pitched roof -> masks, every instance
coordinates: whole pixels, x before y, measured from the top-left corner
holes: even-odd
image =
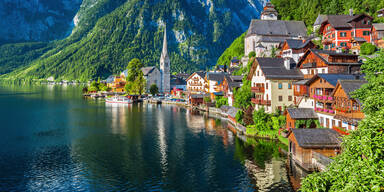
[[[373,27],[378,31],[384,31],[384,23],[373,23]]]
[[[259,64],[264,75],[269,79],[303,79],[303,75],[297,68],[293,69],[287,70],[284,65],[284,59],[282,58],[256,58],[256,62]]]
[[[304,40],[294,39],[286,39],[286,41],[288,45],[291,49],[298,49],[304,47],[303,45],[306,43],[308,43],[308,41],[304,42],[302,41]]]
[[[327,15],[323,15],[319,14],[315,22],[314,21],[314,25],[320,25],[325,21],[327,20]]]
[[[204,98],[206,96],[203,94],[191,94],[190,97],[196,99],[200,98]]]
[[[303,21],[294,21],[272,20],[254,20],[256,19],[252,20],[250,26],[248,30],[247,37],[253,35],[279,36],[292,37],[296,37],[301,36],[305,37],[307,34],[307,30],[305,25]]]
[[[152,66],[153,67],[145,67],[141,68],[142,72],[143,72],[144,76],[146,76],[153,71],[156,67]]]
[[[327,17],[328,22],[330,23],[332,27],[337,28],[350,28],[352,27],[349,23],[350,20],[354,19],[354,16],[346,15],[328,15]]]
[[[316,129],[292,129],[292,133],[296,139],[299,146],[303,148],[339,148],[340,146],[341,140],[340,136],[335,130],[331,129],[322,128],[318,128]]]
[[[331,56],[340,56],[351,57],[355,57],[357,61],[358,57],[358,56],[353,54],[345,53],[340,53],[335,51],[325,50],[314,49],[310,49],[305,52],[305,53],[300,59],[298,63],[298,67],[300,66],[305,59],[308,54],[312,52],[328,65],[361,65],[363,64],[359,62],[353,63],[342,63],[338,62],[338,63],[333,62],[329,62],[327,58],[325,58],[320,54],[323,54]]]
[[[237,82],[242,82],[242,80],[244,76],[240,75],[241,76],[230,76],[231,80]]]
[[[223,81],[226,74],[224,73],[210,73],[210,72],[206,74],[207,78],[207,80],[222,82]]]
[[[287,111],[292,119],[317,119],[318,117],[317,115],[312,108],[287,108]]]
[[[356,77],[355,75],[347,74],[317,74],[317,76],[325,80],[329,83],[334,86],[336,86],[336,85],[339,79],[340,80],[352,80],[356,79]]]
[[[355,40],[357,42],[366,42],[365,38],[361,37],[354,37],[353,40]]]
[[[339,80],[339,83],[344,91],[351,100],[351,93],[360,88],[362,85],[367,83],[367,81],[365,80]]]
[[[292,84],[297,85],[305,85],[309,82],[307,81],[310,81],[310,79],[305,79],[303,80],[297,81]]]

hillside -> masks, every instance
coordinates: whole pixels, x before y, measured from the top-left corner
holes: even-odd
[[[251,18],[258,18],[264,2],[257,0],[242,0],[238,1],[222,0],[205,1],[189,0],[182,1],[176,0],[159,1],[151,0],[131,0],[117,5],[112,11],[99,18],[92,19],[90,14],[82,20],[79,13],[76,18],[80,18],[71,36],[61,41],[54,42],[53,48],[29,64],[25,64],[2,77],[44,79],[52,76],[58,79],[79,79],[84,80],[97,77],[105,77],[113,73],[117,73],[124,69],[129,61],[133,58],[140,58],[146,66],[158,65],[161,48],[163,30],[166,24],[168,31],[168,45],[172,64],[170,69],[177,72],[182,71],[190,72],[197,69],[204,69],[215,64],[217,59],[236,37],[243,33],[248,27]],[[95,12],[109,6],[101,6],[97,9],[91,5]],[[83,3],[79,12],[88,7]],[[111,2],[107,0],[92,0],[96,2]],[[95,22],[93,28],[91,22]],[[91,28],[88,32],[86,27]]]

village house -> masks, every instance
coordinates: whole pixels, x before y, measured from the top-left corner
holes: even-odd
[[[268,2],[261,15],[260,21],[255,19],[251,21],[245,40],[244,44],[245,48],[245,55],[242,59],[243,66],[248,63],[248,56],[250,52],[256,52],[256,57],[270,57],[274,49],[278,54],[277,49],[281,46],[286,39],[301,39],[306,38],[307,34],[307,30],[305,25],[303,21],[289,21],[277,20],[278,14],[273,5]]]
[[[186,91],[187,89],[186,81],[181,77],[175,76],[172,75],[171,82],[171,86],[170,84],[171,90],[175,91],[176,90]]]
[[[293,90],[292,83],[298,80],[304,79],[300,71],[293,67],[291,62],[285,62],[283,58],[255,58],[250,71],[247,77],[248,80],[251,81],[251,87],[253,95],[252,102],[255,106],[255,109],[264,108],[266,112],[271,113],[278,109],[282,111],[284,106],[288,107],[294,104],[293,101]]]
[[[384,48],[384,23],[374,23],[372,29],[372,40],[375,45],[380,48]]]
[[[188,104],[192,105],[193,106],[198,106],[204,103],[204,99],[205,95],[203,94],[190,94],[188,97]]]
[[[313,98],[309,97],[309,87],[307,84],[310,79],[305,79],[303,80],[297,81],[293,83],[294,93],[294,105],[299,108],[314,108],[314,102]]]
[[[332,96],[332,92],[333,92],[336,86],[338,80],[351,80],[355,79],[360,76],[353,75],[343,74],[318,74],[307,82],[309,89],[309,97],[312,98],[314,102],[312,107],[318,115],[321,127],[331,128],[336,125],[336,121],[334,118],[335,114],[335,110],[333,106],[334,100]]]
[[[286,118],[286,130],[288,130],[288,131],[294,128],[317,128],[317,125],[313,122],[308,126],[310,127],[305,127],[308,125],[304,124],[296,123],[298,121],[314,120],[318,120],[318,116],[317,115],[314,111],[313,108],[287,108],[285,112],[284,111]]]
[[[288,59],[292,59],[297,63],[298,63],[300,58],[304,55],[305,52],[309,49],[315,48],[316,46],[311,40],[291,39],[286,39],[283,44],[280,56],[283,58]]]
[[[211,72],[207,72],[205,77],[206,83],[207,81],[205,92],[208,93],[218,96],[223,96],[222,84],[224,80],[226,73]]]
[[[319,32],[322,36],[323,40],[322,42],[324,46],[324,50],[332,50],[343,49],[348,50],[352,48],[351,41],[352,38],[360,38],[364,39],[368,43],[372,42],[371,30],[373,18],[365,14],[353,15],[353,10],[351,10],[349,15],[326,15],[326,20],[322,22],[320,27]]]
[[[242,83],[243,76],[235,76],[225,75],[224,80],[222,84],[222,88],[224,96],[228,98],[228,104],[229,106],[233,106],[234,102],[234,90],[235,90],[241,87]]]
[[[205,92],[205,87],[207,83],[205,79],[205,72],[195,72],[186,79],[187,84],[186,87],[187,91],[191,93],[198,93]]]
[[[308,49],[305,53],[301,58],[297,65],[297,66],[304,75],[304,78],[307,79],[311,78],[317,74],[350,74],[354,73],[359,72],[361,67],[362,63],[358,61],[358,56],[351,54],[338,52],[334,51],[313,49]]]
[[[335,130],[343,134],[347,131],[356,130],[359,121],[361,121],[365,116],[362,110],[362,106],[359,100],[351,97],[351,93],[360,88],[362,85],[367,83],[367,81],[360,79],[355,80],[339,80],[334,90],[331,95],[334,99],[334,106],[336,113],[334,118],[337,122],[332,126]]]
[[[334,157],[340,153],[341,147],[340,148],[341,141],[340,136],[335,130],[331,129],[294,129],[288,134],[289,146],[289,154],[292,160],[298,165],[308,171],[313,171],[324,168],[327,163],[331,162],[330,157]]]

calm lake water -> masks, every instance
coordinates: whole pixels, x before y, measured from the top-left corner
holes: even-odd
[[[228,129],[226,121],[215,119],[175,106],[138,104],[134,105],[109,105],[102,102],[83,99],[81,95],[81,88],[68,86],[20,86],[0,85],[0,191],[292,191],[287,178],[286,157],[282,157],[279,151],[282,145],[268,141],[251,139],[239,139]]]

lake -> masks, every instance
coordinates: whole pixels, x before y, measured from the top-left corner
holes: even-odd
[[[228,124],[225,120],[211,118],[206,115],[180,107],[168,105],[135,104],[131,105],[112,105],[99,101],[83,99],[81,93],[81,87],[69,86],[54,86],[0,85],[0,191],[291,191],[286,168],[286,158],[278,151],[285,146],[275,142],[246,138],[240,139],[227,128]]]

